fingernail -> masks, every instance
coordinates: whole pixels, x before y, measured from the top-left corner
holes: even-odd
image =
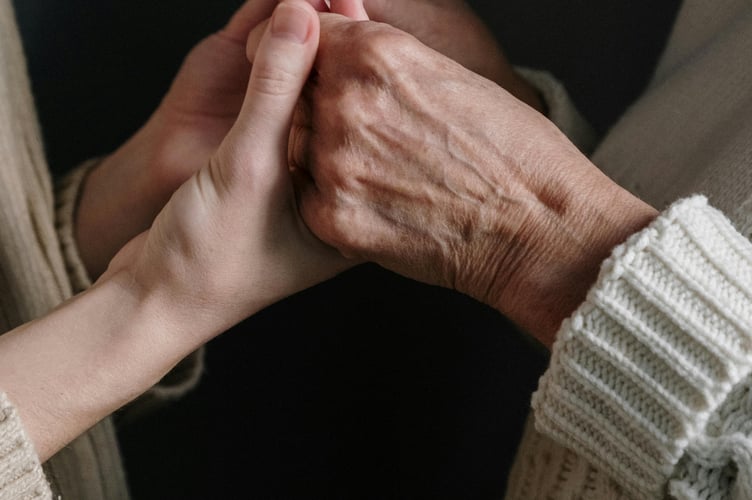
[[[301,44],[307,41],[310,31],[310,17],[307,12],[300,8],[283,2],[276,9],[273,15],[271,30],[272,34],[277,37],[286,38]]]

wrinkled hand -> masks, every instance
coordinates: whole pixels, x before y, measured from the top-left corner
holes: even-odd
[[[246,42],[249,32],[261,22],[269,17],[278,0],[248,0],[223,29],[200,42],[188,55],[161,104],[146,123],[128,142],[102,162],[88,177],[78,210],[76,233],[80,253],[91,275],[95,278],[105,269],[110,259],[127,241],[147,228],[175,190],[209,160],[237,118],[244,98],[251,67],[246,57]]]
[[[529,105],[541,111],[543,104],[536,90],[513,69],[490,30],[463,0],[365,0],[364,4],[369,16],[372,20],[387,23],[415,36],[421,42],[475,72],[495,82]]]
[[[302,216],[314,233],[347,256],[373,261],[416,280],[457,289],[493,306],[549,345],[561,320],[580,304],[610,249],[654,217],[654,211],[626,193],[599,172],[552,123],[496,85],[430,49],[411,36],[387,25],[368,22],[353,23],[339,16],[323,14],[320,48],[312,81],[304,94],[308,97],[296,117],[290,148]]]
[[[157,217],[151,229],[132,241],[118,253],[102,279],[122,279],[131,286],[135,285],[140,295],[160,297],[161,310],[169,315],[178,310],[183,316],[177,320],[184,328],[197,334],[196,345],[206,341],[208,333],[214,335],[277,300],[332,276],[349,265],[339,254],[314,237],[302,222],[298,214],[287,161],[287,148],[293,111],[315,57],[319,30],[318,19],[313,7],[301,0],[285,0],[276,9],[258,49],[241,111],[235,123],[208,164],[181,186]]]

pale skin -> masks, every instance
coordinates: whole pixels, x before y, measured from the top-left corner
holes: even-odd
[[[236,121],[245,97],[251,66],[246,55],[246,44],[250,30],[263,22],[264,27],[279,0],[248,0],[236,13],[224,28],[201,41],[187,56],[169,91],[147,122],[121,147],[103,160],[87,177],[77,212],[76,235],[81,257],[92,278],[101,275],[116,252],[133,237],[149,228],[156,216],[176,189],[208,162]],[[334,0],[333,11],[346,11],[354,0]],[[327,9],[323,0],[307,0],[316,10]]]
[[[188,177],[155,218],[153,224],[119,251],[95,285],[42,318],[0,336],[0,386],[15,405],[42,462],[82,432],[153,385],[181,359],[202,344],[244,318],[283,297],[331,277],[351,264],[313,236],[302,222],[297,211],[287,163],[287,146],[293,111],[316,54],[320,27],[314,7],[302,0],[285,0],[276,10],[262,38],[236,117],[224,137],[197,172],[180,174]]]
[[[114,254],[133,237],[149,228],[155,217],[175,190],[208,161],[236,120],[244,98],[251,67],[246,57],[245,44],[249,31],[260,22],[268,18],[277,2],[272,0],[246,2],[223,29],[200,42],[187,56],[169,91],[148,121],[120,148],[105,158],[87,178],[77,209],[76,234],[80,254],[92,278],[103,273]]]

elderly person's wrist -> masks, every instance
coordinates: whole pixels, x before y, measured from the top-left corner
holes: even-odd
[[[588,290],[596,282],[601,265],[615,247],[631,235],[647,226],[657,215],[657,211],[591,168],[586,169],[588,176],[575,183],[561,186],[559,190],[535,195],[529,205],[523,209],[522,223],[506,249],[495,249],[495,253],[481,267],[495,271],[491,282],[483,285],[483,289],[474,289],[470,294],[496,308],[550,349],[562,321],[571,314],[586,297]],[[508,214],[498,214],[508,219]]]

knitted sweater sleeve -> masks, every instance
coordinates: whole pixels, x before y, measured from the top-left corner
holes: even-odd
[[[4,394],[0,392],[0,499],[7,500],[27,499],[32,500],[44,500],[51,499],[52,495],[35,451],[31,442],[26,435],[19,417],[15,409]]]
[[[597,283],[572,317],[563,324],[554,347],[550,366],[532,400],[538,429],[573,450],[613,478],[637,498],[662,498],[669,494],[681,499],[752,498],[752,343],[752,243],[736,231],[723,214],[709,206],[700,196],[677,202],[648,227],[617,248],[603,266]]]
[[[56,212],[56,226],[68,273],[70,277],[74,293],[82,291],[91,285],[91,280],[78,252],[74,232],[75,211],[82,187],[88,173],[100,163],[101,159],[93,159],[84,163],[56,182],[55,188]],[[156,385],[118,414],[119,418],[126,419],[144,412],[167,401],[179,398],[191,389],[197,384],[203,370],[203,347],[182,361]]]

